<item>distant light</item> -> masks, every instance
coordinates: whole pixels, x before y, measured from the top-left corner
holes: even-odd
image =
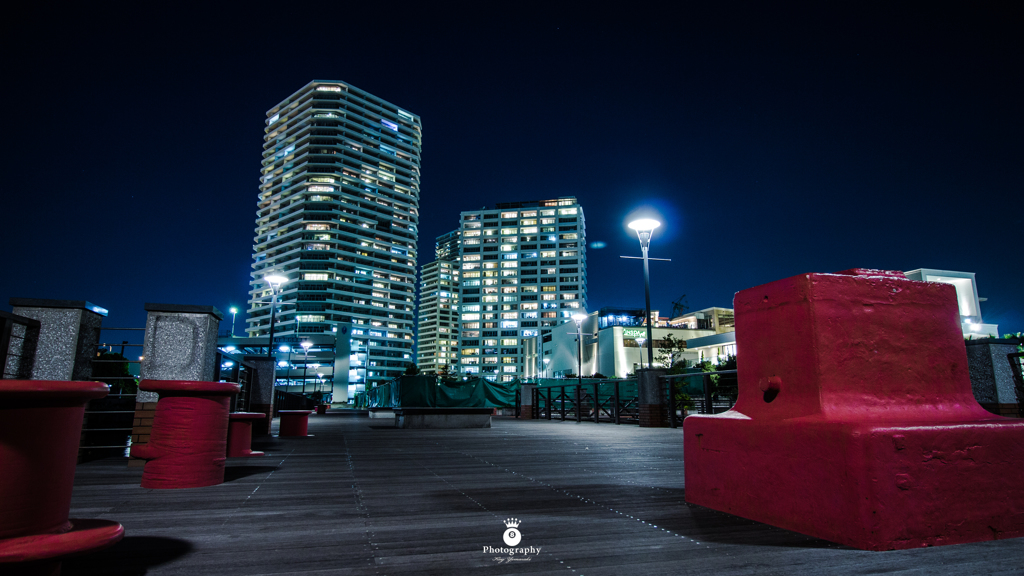
[[[628,225],[628,227],[639,232],[652,231],[662,225],[659,221],[651,219],[640,219],[632,221]]]
[[[286,345],[282,345],[279,347],[279,351],[284,352],[288,352],[290,351],[290,347]]]
[[[230,367],[234,365],[235,364],[231,361],[228,361],[223,364],[224,367]]]
[[[571,317],[575,322],[579,323],[587,319],[588,317],[589,316],[583,313],[576,313],[571,316]]]
[[[313,345],[310,341],[305,341],[301,343],[301,347],[307,351],[308,351],[311,346]]]
[[[606,243],[601,241],[595,241],[590,243],[589,247],[592,249],[602,249],[606,247]]]
[[[231,345],[224,347],[224,350],[228,352],[232,352],[236,350],[236,347]]]
[[[971,330],[975,332],[980,332],[982,328],[981,325],[972,323],[971,326]]]
[[[288,365],[288,363],[287,362],[282,360],[278,362],[278,366],[280,367],[284,367]]]

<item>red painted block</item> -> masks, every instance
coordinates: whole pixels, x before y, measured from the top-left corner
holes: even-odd
[[[259,412],[239,412],[229,414],[228,448],[227,457],[247,457],[264,456],[263,452],[251,451],[251,445],[253,422],[257,420],[267,419],[267,415]]]
[[[148,444],[132,446],[131,455],[146,460],[141,484],[144,488],[167,489],[203,487],[222,483],[224,478],[224,466],[226,459],[229,403],[231,395],[237,394],[241,387],[237,384],[215,382],[142,380],[138,389],[160,393]]]
[[[109,389],[107,385],[95,382],[34,381],[0,380],[0,573],[18,572],[60,573],[60,558],[96,550],[112,545],[123,537],[124,529],[119,523],[107,520],[81,520],[68,518],[85,405],[89,400],[107,396]]]
[[[279,437],[306,437],[308,430],[308,417],[312,412],[312,410],[281,410],[278,412],[280,416]]]
[[[1024,421],[996,416],[982,409],[972,395],[954,286],[913,281],[896,272],[857,269],[835,274],[806,274],[738,292],[735,299],[739,397],[734,409],[716,416],[692,415],[684,420],[686,497],[689,502],[862,549],[887,550],[1024,536]]]

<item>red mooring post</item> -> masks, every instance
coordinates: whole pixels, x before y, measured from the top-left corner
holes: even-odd
[[[734,409],[716,416],[694,415],[685,419],[684,430],[686,501],[862,549],[889,550],[1024,536],[1024,420],[999,417],[985,411],[973,398],[955,291],[952,285],[912,281],[899,272],[857,269],[834,274],[805,274],[739,292],[735,298],[739,397]]]
[[[308,437],[308,418],[313,410],[279,410],[280,419],[279,428],[279,437]]]
[[[229,423],[227,457],[251,457],[264,456],[264,452],[252,451],[251,446],[253,423],[259,421],[267,419],[267,415],[261,412],[239,412],[229,414]]]
[[[122,525],[114,521],[68,519],[85,406],[89,400],[107,396],[110,387],[102,383],[80,381],[0,380],[0,574],[60,574],[61,558],[101,549],[120,541],[125,533]]]
[[[158,380],[141,380],[139,390],[159,393],[149,444],[132,446],[131,455],[146,460],[141,484],[143,488],[166,489],[191,488],[215,485],[223,482],[226,457],[230,397],[240,391],[240,384],[216,382]]]

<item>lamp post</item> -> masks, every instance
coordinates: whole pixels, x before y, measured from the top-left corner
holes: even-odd
[[[235,319],[236,319],[237,311],[238,311],[236,307],[232,307],[228,310],[232,315],[231,336],[234,337]]]
[[[588,317],[585,313],[579,312],[571,316],[571,319],[576,323],[578,335],[578,384],[582,386],[582,333],[581,328],[582,322]]]
[[[543,364],[542,377],[545,377],[547,373],[547,367],[551,360],[550,358],[543,358]]]
[[[646,342],[653,342],[651,315],[650,294],[649,263],[648,253],[651,237],[654,230],[660,226],[660,222],[652,219],[639,219],[628,223],[628,227],[636,231],[641,245],[644,267],[645,298],[645,302],[647,333]],[[648,358],[648,367],[653,366],[653,347],[649,345],[647,354]]]
[[[273,344],[276,316],[277,295],[279,287],[288,281],[287,277],[275,274],[273,275],[268,275],[263,278],[270,286],[272,291],[271,316],[269,335],[268,355],[269,359],[274,357],[274,351]]]
[[[643,337],[638,337],[634,339],[640,348],[640,368],[643,369],[643,349],[644,343],[648,340]]]
[[[305,341],[300,344],[304,350],[304,357],[303,380],[303,387],[302,392],[305,393],[306,381],[306,372],[308,364],[308,353],[309,349],[312,345],[312,343],[308,341]]]

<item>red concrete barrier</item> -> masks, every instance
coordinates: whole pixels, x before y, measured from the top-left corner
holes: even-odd
[[[229,414],[228,448],[227,457],[237,457],[264,456],[263,452],[251,451],[251,445],[253,422],[259,420],[266,419],[268,415],[258,412],[240,412]]]
[[[131,456],[146,460],[141,486],[145,488],[168,489],[210,486],[223,483],[226,458],[229,402],[231,396],[239,392],[240,385],[218,382],[141,380],[139,390],[158,392],[160,396],[156,408],[149,444],[132,446]]]
[[[0,380],[0,574],[16,571],[45,574],[60,573],[60,558],[98,550],[114,544],[123,537],[124,529],[119,523],[106,520],[81,520],[68,518],[85,405],[89,400],[107,396],[109,389],[107,385],[95,382],[35,381]]]
[[[976,402],[972,394],[955,290],[951,285],[911,281],[900,273],[857,269],[835,274],[806,274],[738,292],[735,301],[739,397],[734,409],[716,416],[694,415],[684,421],[686,501],[809,535],[867,550],[900,549],[1024,536],[1024,421],[991,415]]]
[[[306,437],[308,430],[308,416],[313,412],[310,410],[279,410],[280,417],[279,436],[284,437]]]

